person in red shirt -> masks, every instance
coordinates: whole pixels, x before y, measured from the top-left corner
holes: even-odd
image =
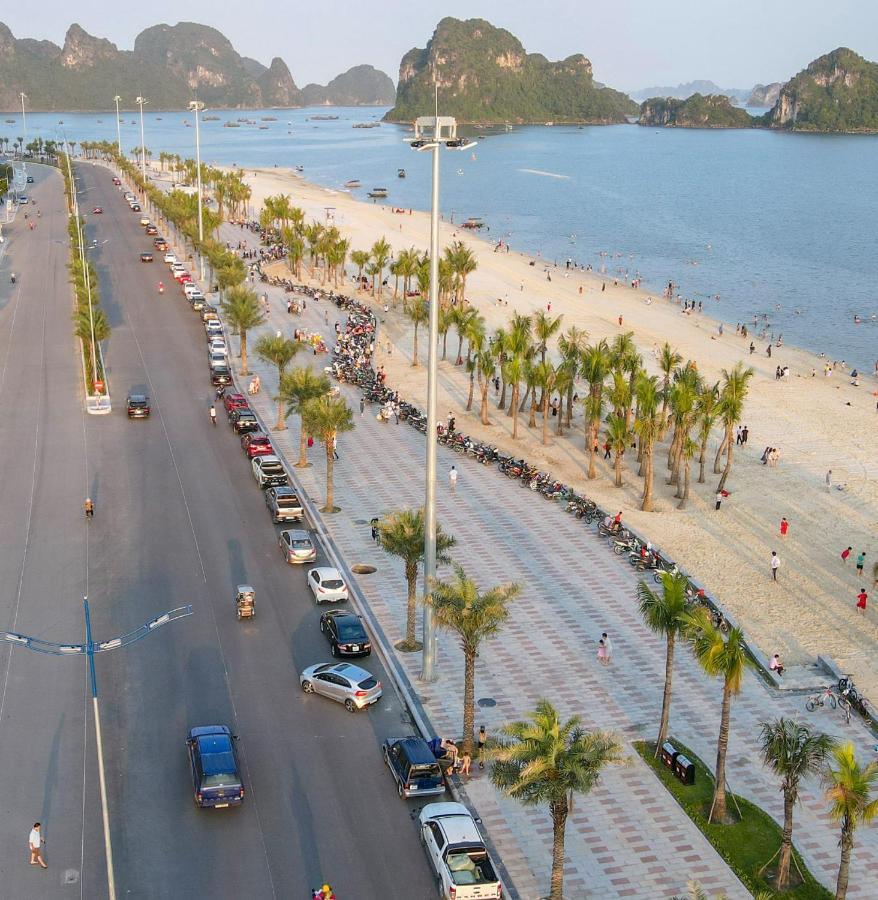
[[[786,537],[789,527],[789,523],[787,519],[783,517],[780,523],[780,533],[782,537]]]
[[[852,547],[848,546],[846,549],[841,552],[841,556],[843,563],[847,563],[849,557],[852,551]]]
[[[860,592],[857,596],[857,602],[856,607],[858,611],[865,612],[867,605],[868,596],[865,590],[865,588],[861,588]]]

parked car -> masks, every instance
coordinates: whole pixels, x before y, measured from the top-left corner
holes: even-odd
[[[192,281],[192,275],[187,271],[173,273],[175,274],[173,276],[178,283],[182,285],[188,282]]]
[[[152,263],[154,259],[152,252],[142,252],[140,255],[140,261],[143,263]]]
[[[189,282],[183,286],[184,294],[188,297],[193,293],[201,293],[201,290],[199,286],[193,282]]]
[[[219,317],[216,308],[208,304],[205,304],[201,311],[201,319],[205,324],[209,321],[216,321],[219,325]],[[221,324],[220,326],[220,332],[222,331]]]
[[[103,214],[103,208],[99,206],[95,206],[91,212],[95,215]]]
[[[274,449],[271,444],[269,437],[261,432],[253,432],[242,436],[241,441],[242,448],[246,456],[250,459],[257,455],[263,455],[274,454]]]
[[[325,663],[308,667],[300,674],[300,682],[304,693],[317,693],[344,704],[348,712],[354,712],[376,702],[382,695],[381,683],[367,671],[349,663]]]
[[[231,370],[226,366],[224,367],[215,367],[211,368],[211,383],[215,386],[221,386],[231,384],[232,380]]]
[[[121,181],[117,176],[113,176],[112,179],[112,183],[117,186],[121,186]]]
[[[146,216],[142,216],[139,221],[140,225],[143,226],[148,226],[152,223],[150,223],[150,219]]]
[[[271,514],[273,522],[277,523],[291,521],[300,521],[303,517],[304,511],[295,490],[289,486],[280,485],[269,487],[265,492],[265,502]]]
[[[307,530],[285,530],[280,533],[278,541],[287,563],[292,564],[300,564],[316,561],[317,554],[316,548]]]
[[[189,298],[193,310],[201,312],[207,304],[206,298],[200,293],[192,295]]]
[[[333,657],[366,656],[371,654],[372,646],[371,641],[362,623],[362,618],[354,613],[343,610],[331,610],[322,614],[320,621],[320,629],[326,637],[330,644],[331,653]]]
[[[151,236],[158,235],[157,227],[151,224],[146,227],[145,231],[146,235]]]
[[[242,804],[245,792],[235,745],[237,739],[226,725],[193,727],[188,734],[187,743],[195,802],[198,807],[224,808]]]
[[[438,880],[439,896],[448,900],[495,900],[502,896],[502,885],[496,873],[475,821],[465,806],[456,802],[441,802],[424,805],[419,815],[422,839],[426,854]]]
[[[138,394],[129,394],[127,400],[127,414],[129,418],[149,418],[151,410],[149,399],[146,395]]]
[[[135,202],[130,205],[131,210],[135,212],[140,212],[141,210],[139,203]]]
[[[218,367],[228,367],[228,362],[227,355],[225,352],[215,351],[209,347],[208,357],[210,366],[213,368]]]
[[[257,432],[261,429],[259,423],[254,413],[248,408],[233,410],[229,415],[229,420],[236,434],[243,435],[247,433]]]
[[[404,737],[390,738],[382,742],[384,759],[396,783],[399,796],[406,799],[415,796],[437,796],[445,793],[446,785],[442,770],[428,743],[423,738],[413,735]]]
[[[27,177],[26,175],[26,183],[32,184],[36,182],[33,176],[28,175]]]
[[[166,252],[164,256],[164,262],[170,264],[175,264],[177,261],[175,254],[172,252]]]
[[[288,476],[279,458],[271,454],[255,457],[251,462],[253,474],[260,488],[288,485]]]
[[[347,601],[349,597],[348,588],[337,569],[330,567],[317,567],[308,572],[308,584],[314,596],[316,603]]]
[[[209,318],[205,320],[205,330],[208,338],[209,338],[215,335],[223,335],[223,329],[221,324],[217,318]]]
[[[223,400],[223,404],[226,411],[229,415],[235,409],[249,409],[249,405],[245,397],[239,393],[225,393]]]

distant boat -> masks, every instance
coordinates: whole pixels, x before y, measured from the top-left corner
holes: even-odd
[[[98,119],[95,121],[99,124],[102,124],[104,120]]]
[[[466,221],[461,224],[461,227],[472,230],[477,230],[485,227],[485,223],[481,217],[469,217]]]
[[[334,115],[313,115],[307,118],[311,120],[316,121],[331,121],[338,120],[340,116]]]
[[[406,178],[406,170],[402,168],[398,169],[398,178]]]
[[[388,195],[388,190],[385,188],[377,187],[368,192],[368,197],[375,199],[382,198],[386,198]]]
[[[63,126],[64,122],[63,120],[59,120],[58,124]]]
[[[10,124],[15,124],[17,120],[15,119],[11,119],[7,118],[6,120],[5,118],[5,123]]]
[[[240,126],[239,122],[226,121],[223,125],[224,128],[239,128]]]
[[[162,117],[156,117],[157,122],[158,121],[162,121]]]
[[[513,126],[511,124],[507,123],[505,125],[505,130],[507,133],[512,131],[513,130]]]
[[[464,170],[462,169],[458,169],[456,174],[460,176],[464,175]]]
[[[346,182],[345,181],[344,188],[352,189],[361,187],[361,182],[357,179],[353,179]]]
[[[549,121],[545,123],[545,127],[552,127],[554,126],[554,122],[553,121]]]
[[[219,116],[211,115],[206,115],[202,117],[202,121],[219,121],[220,117]]]
[[[373,122],[369,123],[356,123],[351,127],[362,129],[368,129],[380,127],[381,123],[379,122]]]
[[[302,165],[296,165],[294,168],[296,172],[300,172],[300,173],[304,171],[304,166]]]
[[[260,117],[262,122],[263,121],[277,121],[277,118],[272,116],[263,116],[265,117]]]
[[[265,125],[260,125],[258,128],[258,130],[269,130],[269,126]]]

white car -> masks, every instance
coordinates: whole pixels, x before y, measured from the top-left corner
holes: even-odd
[[[186,282],[183,287],[184,293],[187,299],[191,299],[191,295],[196,294],[200,294],[201,290],[199,286],[193,282]]]
[[[176,274],[186,272],[186,267],[183,263],[177,262],[173,262],[170,267],[172,273],[176,275]]]
[[[212,336],[209,341],[209,348],[211,352],[220,352],[227,356],[228,354],[228,349],[224,338],[220,336]]]
[[[317,567],[309,571],[307,581],[317,603],[347,601],[349,597],[348,588],[337,569],[329,567]]]
[[[228,366],[228,362],[227,355],[223,352],[219,352],[211,350],[209,354],[209,363],[211,368]]]
[[[223,331],[222,324],[216,319],[210,319],[205,322],[206,333],[209,338],[215,336],[223,336]]]
[[[177,258],[173,252],[167,252],[164,256],[164,262],[171,265],[177,263]]]
[[[139,221],[140,221],[140,225],[145,226],[149,226],[151,223],[149,217],[146,216],[142,216]]]

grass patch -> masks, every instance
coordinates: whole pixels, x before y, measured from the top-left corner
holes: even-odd
[[[731,814],[736,814],[739,806],[741,814],[740,820],[728,825],[708,824],[707,818],[711,807],[714,783],[712,773],[690,749],[676,740],[671,738],[673,745],[696,765],[695,785],[683,785],[654,754],[655,742],[639,741],[633,743],[636,750],[746,887],[753,893],[790,900],[830,900],[834,895],[813,877],[794,847],[793,854],[804,877],[802,881],[783,893],[776,892],[765,877],[757,872],[780,846],[783,830],[765,811],[736,794],[737,808],[730,792],[727,805]],[[791,866],[791,882],[799,876],[794,862]],[[795,819],[793,835],[795,841]]]

